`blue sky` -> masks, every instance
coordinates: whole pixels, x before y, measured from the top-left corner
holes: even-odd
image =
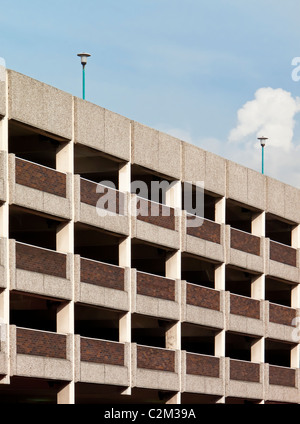
[[[0,0],[0,56],[5,58],[7,67],[81,97],[81,67],[77,52],[86,51],[92,54],[87,67],[87,100],[150,126],[164,131],[254,169],[260,171],[260,149],[256,139],[259,134],[270,138],[266,151],[266,174],[300,187],[299,159],[300,155],[300,83],[292,80],[292,59],[300,56],[300,2],[295,0],[64,0],[47,2],[39,0]]]

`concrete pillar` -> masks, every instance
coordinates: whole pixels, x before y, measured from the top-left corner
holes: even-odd
[[[221,330],[220,332],[216,334],[215,339],[215,356],[220,357],[225,357],[226,353],[226,341],[225,336],[226,338],[226,334],[225,330]]]
[[[165,274],[167,278],[174,279],[181,279],[181,251],[176,251],[174,254],[173,252],[169,254],[166,260],[165,269]]]
[[[251,346],[251,362],[262,363],[264,363],[265,357],[265,340],[263,337],[259,339],[254,341]]]
[[[295,287],[294,285],[291,291],[291,307],[294,308],[300,308],[300,286],[298,283]]]
[[[225,263],[215,267],[215,289],[220,291],[222,290],[224,291],[226,287],[226,267]]]
[[[300,225],[298,225],[292,229],[291,236],[291,246],[296,249],[299,249],[300,247]]]
[[[290,362],[291,368],[299,368],[300,366],[300,345],[298,344],[291,349],[290,358]]]
[[[166,191],[166,205],[170,207],[179,209],[180,211],[182,208],[182,192],[181,181],[176,181],[171,184],[170,188]]]
[[[177,323],[172,323],[166,330],[165,335],[166,345],[166,349],[176,350],[180,350],[181,348],[181,323],[179,322],[175,322]]]
[[[258,213],[253,215],[252,217],[251,228],[251,233],[256,236],[261,237],[265,237],[265,212],[261,212],[263,213]]]
[[[264,300],[265,298],[265,275],[261,275],[257,277],[255,277],[253,278],[251,284],[251,297],[254,299],[260,300]]]
[[[225,224],[226,222],[226,199],[227,198],[223,197],[220,199],[216,200],[215,207],[215,221],[220,224]]]

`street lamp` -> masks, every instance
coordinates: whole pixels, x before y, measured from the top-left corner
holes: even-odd
[[[81,53],[76,56],[81,57],[81,63],[83,67],[83,98],[85,101],[85,65],[86,67],[88,57],[92,56],[91,55],[87,53]]]
[[[262,149],[262,174],[264,174],[264,148],[266,144],[266,140],[268,140],[268,138],[266,137],[258,137],[258,140],[260,140],[260,142]]]

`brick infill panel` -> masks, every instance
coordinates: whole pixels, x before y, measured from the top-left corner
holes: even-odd
[[[81,356],[81,361],[86,362],[102,364],[114,365],[119,366],[124,366],[125,362],[125,355],[124,351],[125,347],[124,344],[108,342],[106,341],[81,338],[80,346]]]
[[[255,363],[239,361],[237,360],[230,360],[230,378],[231,380],[251,382],[259,383],[260,381],[260,365]]]
[[[283,368],[269,365],[269,384],[271,385],[275,385],[291,387],[295,387],[296,375],[296,373],[294,369]]]
[[[95,207],[99,207],[100,209],[109,211],[117,214],[124,215],[125,213],[125,194],[101,185],[102,193],[97,193],[98,184],[94,182],[80,178],[80,198],[81,202],[89,205]],[[100,201],[103,196],[105,196],[105,203]]]
[[[290,326],[296,326],[292,324],[293,319],[296,318],[296,310],[292,308],[286,307],[283,306],[270,303],[269,306],[269,321],[273,323]]]
[[[258,256],[260,256],[260,244],[261,242],[259,237],[243,232],[239,231],[235,229],[231,229],[231,248],[245,252],[251,254]]]
[[[86,283],[94,285],[113,289],[117,290],[124,291],[125,269],[114,266],[93,261],[87,259],[81,258],[80,263],[80,275],[81,273],[80,281]]]
[[[190,375],[204,376],[207,377],[219,378],[220,374],[220,362],[219,358],[199,355],[188,353],[186,355],[186,373]]]
[[[221,228],[220,224],[201,218],[193,216],[187,216],[187,221],[191,220],[200,221],[198,226],[189,227],[187,224],[187,235],[195,237],[208,241],[218,244],[221,244]]]
[[[152,347],[137,346],[137,368],[140,368],[152,370],[172,372],[175,372],[175,352],[161,349],[151,348]]]
[[[254,299],[243,297],[237,295],[231,294],[230,297],[230,313],[236,315],[244,316],[249,318],[260,319],[260,301]]]
[[[137,199],[137,219],[154,225],[175,231],[175,213],[174,209],[161,204],[156,203],[143,199]]]
[[[38,273],[45,274],[61,278],[66,278],[66,273],[67,255],[59,253],[54,251],[50,251],[23,244],[16,243],[16,268]]]
[[[49,358],[66,359],[66,342],[67,340],[65,335],[37,331],[17,328],[17,354],[29,355],[47,357]]]
[[[271,241],[270,242],[270,259],[281,263],[295,267],[296,267],[297,263],[297,252],[294,248]]]
[[[220,311],[220,292],[215,290],[192,284],[187,283],[186,290],[186,303],[193,306],[196,306],[213,310]]]
[[[137,294],[166,300],[175,301],[175,280],[173,280],[154,275],[137,272]]]
[[[60,197],[66,198],[66,175],[55,170],[50,169],[18,158],[16,158],[15,163],[15,167],[16,183],[25,186],[42,191],[59,196]]]

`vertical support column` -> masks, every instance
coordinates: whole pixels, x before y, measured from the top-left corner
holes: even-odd
[[[131,281],[129,285],[130,289],[128,294],[129,302],[129,311],[120,317],[119,322],[119,341],[122,343],[131,343],[132,340],[131,335],[131,311],[132,313],[131,302],[132,297],[131,288]],[[130,235],[119,243],[119,266],[131,269],[131,233]],[[131,192],[131,164],[129,161],[128,163],[121,165],[119,169],[119,190],[127,194]],[[123,395],[131,395],[132,391],[131,386],[132,377],[131,354],[129,356],[129,387],[122,392]],[[130,213],[130,204],[126,204],[126,210],[127,214]],[[131,272],[128,272],[128,278],[131,278]],[[128,194],[126,198],[129,203],[129,198]],[[130,233],[131,231],[131,224],[130,226]],[[130,220],[130,214],[129,217]]]
[[[300,247],[300,225],[298,225],[292,229],[291,234],[291,246],[296,249],[299,249]]]
[[[251,362],[262,363],[264,363],[265,357],[265,340],[263,337],[259,339],[254,341],[251,346]]]
[[[251,297],[254,299],[261,300],[265,300],[265,274],[261,275],[252,279],[251,286]]]
[[[7,376],[1,380],[2,384],[10,384],[10,362],[9,358],[10,344],[9,330],[10,318],[10,297],[9,248],[9,179],[10,177],[8,167],[8,152],[9,148],[8,141],[9,134],[8,127],[8,85],[6,69],[1,69],[0,71],[4,81],[5,89],[6,108],[5,115],[0,121],[0,149],[4,154],[4,192],[6,196],[6,201],[0,208],[0,237],[6,241],[3,246],[6,252],[3,252],[6,284],[6,288],[0,293],[0,325],[4,327],[1,328],[1,338],[5,338],[7,354],[7,365],[8,363]]]
[[[226,222],[226,199],[225,197],[221,197],[223,198],[217,200],[215,204],[215,221],[220,224],[225,224]]]
[[[298,344],[291,349],[290,360],[291,368],[299,368],[300,366],[300,345]]]
[[[62,223],[57,229],[56,240],[56,250],[59,252],[69,254],[68,263],[71,259],[70,273],[71,271],[70,279],[72,283],[72,298],[70,301],[63,303],[57,311],[57,332],[71,335],[72,339],[70,357],[73,372],[72,377],[72,381],[67,384],[57,395],[57,404],[75,404],[75,330],[75,305],[74,301],[75,297],[74,272],[74,100],[73,98],[72,139],[70,142],[62,144],[56,155],[56,167],[57,171],[68,173],[67,178],[69,196],[71,207],[71,217],[70,221]]]
[[[181,367],[181,322],[179,321],[171,325],[166,331],[166,348],[176,350],[178,351],[178,355],[175,356],[178,358],[178,372],[180,383],[180,390],[165,403],[168,404],[181,404],[181,386],[182,388],[181,380],[182,376]],[[166,191],[166,204],[170,207],[175,209],[175,216],[181,224],[181,218],[180,216],[182,208],[182,192],[181,181],[177,181],[172,183],[171,187]],[[177,251],[169,254],[166,260],[165,269],[165,274],[168,279],[181,280],[181,250]],[[179,225],[179,233],[182,234],[181,229]]]
[[[265,237],[265,221],[266,217],[265,216],[265,212],[261,212],[263,213],[258,213],[253,215],[252,217],[251,226],[251,233],[256,236],[261,237]]]

